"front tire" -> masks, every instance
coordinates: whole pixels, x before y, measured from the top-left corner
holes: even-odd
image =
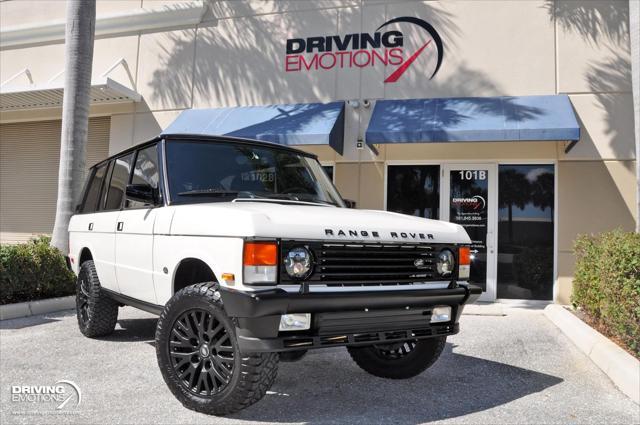
[[[408,341],[394,344],[368,346],[364,347],[348,347],[348,351],[352,358],[360,368],[375,376],[391,379],[407,379],[418,375],[435,363],[442,352],[446,342],[446,336],[428,339]]]
[[[109,335],[114,331],[117,322],[118,310],[119,307],[117,303],[102,292],[96,269],[93,261],[89,260],[82,263],[77,279],[76,290],[76,300],[77,318],[80,330],[83,335],[93,338]]]
[[[201,283],[186,287],[175,294],[165,307],[159,319],[156,331],[156,352],[159,366],[165,382],[173,394],[186,408],[207,414],[226,415],[239,411],[260,400],[272,385],[277,375],[278,357],[277,353],[243,353],[239,351],[234,323],[225,312],[215,283]]]

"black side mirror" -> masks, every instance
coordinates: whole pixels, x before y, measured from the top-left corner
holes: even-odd
[[[348,199],[343,199],[344,202],[347,208],[354,209],[356,208],[356,201]]]
[[[156,191],[150,185],[146,184],[128,184],[126,187],[126,197],[127,199],[147,204],[156,205],[157,201]]]

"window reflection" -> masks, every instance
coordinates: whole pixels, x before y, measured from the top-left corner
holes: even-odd
[[[554,165],[499,165],[499,212],[498,241],[498,265],[497,294],[498,298],[508,298],[546,300],[551,300],[553,295],[553,250],[554,228]]]
[[[436,165],[404,165],[400,166],[388,166],[387,189],[387,210],[400,213],[434,219],[439,219],[439,175],[440,167]]]

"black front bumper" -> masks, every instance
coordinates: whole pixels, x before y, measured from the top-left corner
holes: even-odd
[[[239,291],[231,288],[220,288],[222,298],[227,314],[237,319],[237,333],[241,351],[248,352],[283,351],[318,348],[342,345],[366,345],[397,342],[408,340],[450,335],[458,332],[458,319],[465,304],[475,301],[481,295],[481,288],[473,285],[457,285],[453,288],[409,290],[292,293],[281,289],[269,289],[250,292]],[[280,315],[289,313],[312,313],[311,330],[279,332]],[[452,318],[450,322],[430,324],[431,308],[440,305],[452,306]]]

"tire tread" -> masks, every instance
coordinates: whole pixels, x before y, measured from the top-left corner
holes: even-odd
[[[106,336],[114,332],[117,321],[118,311],[119,307],[117,303],[106,295],[102,290],[95,265],[91,259],[82,263],[77,282],[77,291],[80,291],[80,274],[86,273],[89,285],[89,297],[88,301],[89,307],[89,321],[83,326],[80,318],[79,305],[77,308],[78,321],[81,332],[86,336],[92,338]]]
[[[163,360],[161,350],[165,349],[159,344],[165,331],[165,327],[170,327],[169,318],[173,306],[184,297],[203,297],[224,311],[221,299],[216,299],[214,294],[219,285],[215,282],[205,282],[188,286],[177,292],[166,305],[158,321],[156,332],[156,350],[159,364],[165,382],[173,394],[187,408],[203,413],[223,416],[237,412],[259,401],[271,387],[276,379],[278,366],[278,353],[240,353],[241,359],[239,367],[233,372],[239,374],[239,380],[235,388],[221,403],[196,403],[183,393],[179,383],[172,380],[172,374],[171,365]]]

